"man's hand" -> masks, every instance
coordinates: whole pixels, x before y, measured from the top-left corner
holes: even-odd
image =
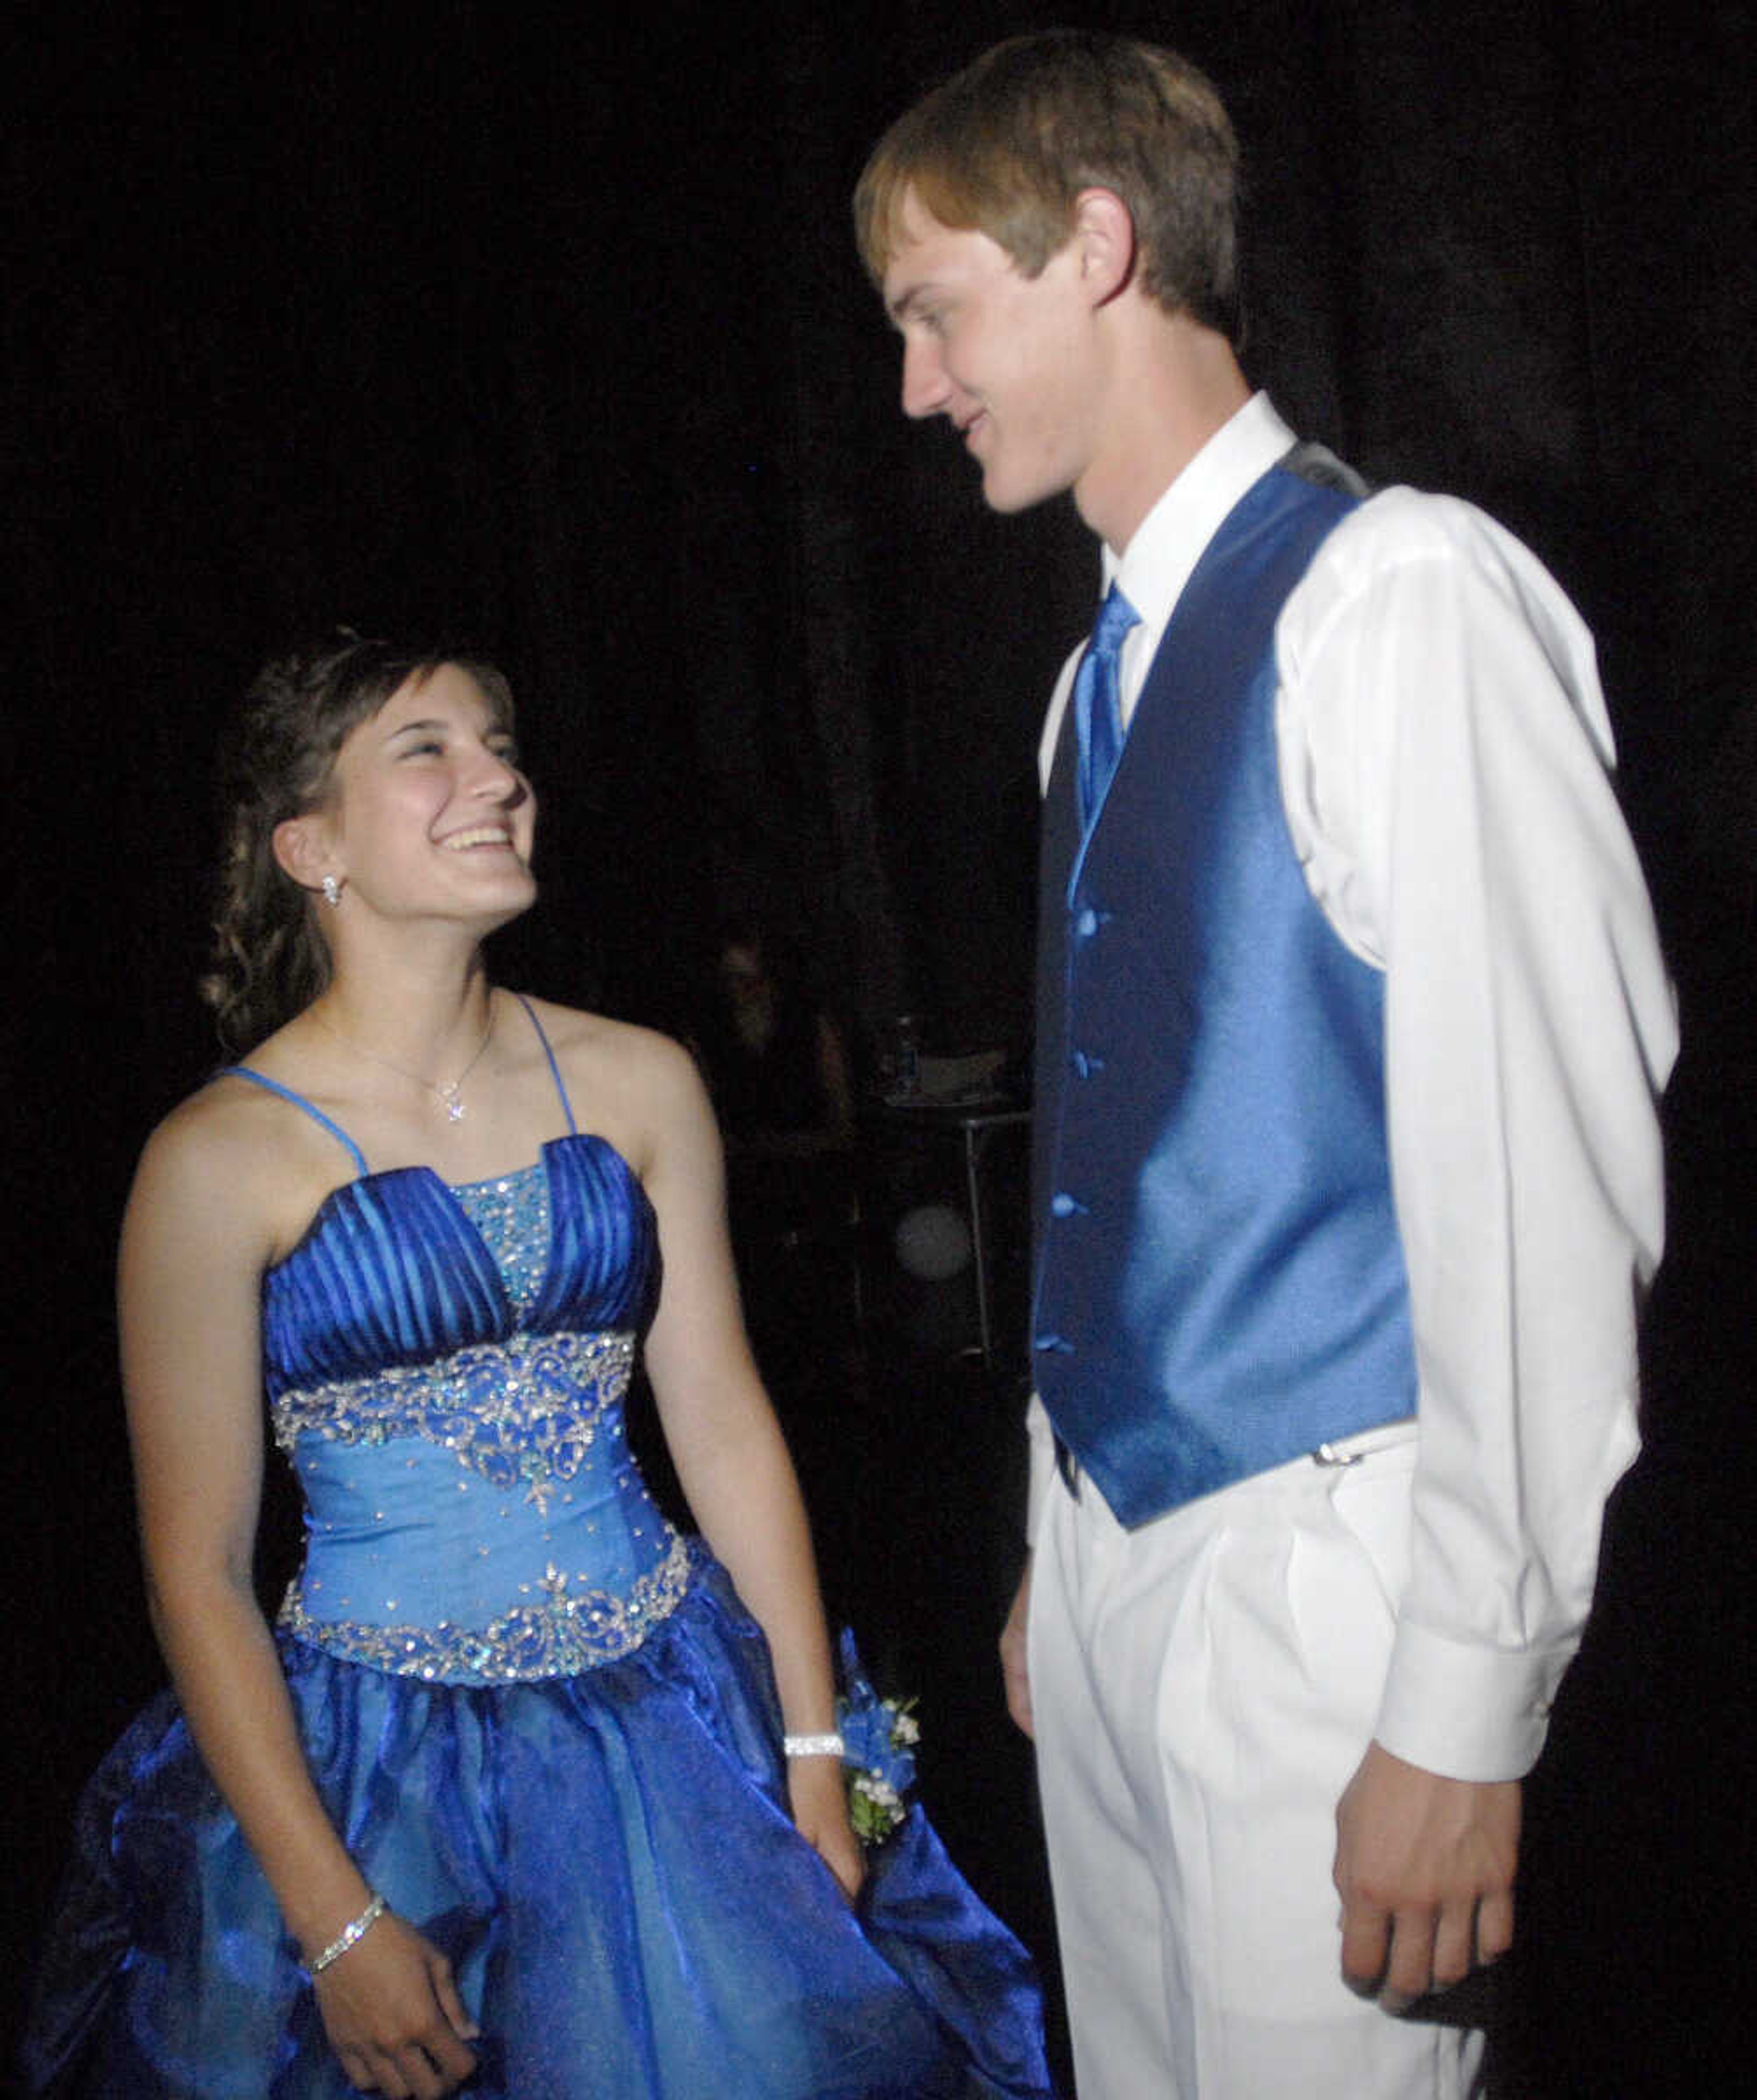
[[[1349,1988],[1397,2014],[1424,1993],[1458,1983],[1476,1965],[1493,1961],[1511,1945],[1521,1801],[1520,1781],[1471,1782],[1440,1776],[1397,1758],[1374,1741],[1338,1804],[1334,1882],[1341,1899],[1342,1973]]]
[[[1027,1630],[1032,1563],[1027,1555],[1021,1579],[1001,1634],[999,1644],[1008,1708],[1013,1720],[1027,1737],[1035,1736],[1027,1658]]]

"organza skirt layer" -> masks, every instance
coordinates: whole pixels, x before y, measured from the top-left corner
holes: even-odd
[[[704,1558],[686,1602],[633,1654],[578,1676],[501,1688],[448,1687],[382,1674],[287,1640],[282,1655],[307,1758],[328,1810],[368,1880],[448,1954],[484,2034],[470,2093],[484,2100],[909,2100],[1047,2094],[1038,1996],[1025,1953],[958,1877],[919,1810],[869,1860],[869,1882],[855,1912],[786,1815],[767,1651],[719,1568]],[[108,2100],[338,2100],[349,2093],[272,1898],[166,1693],[139,1718],[100,1768],[82,1806],[68,1889],[41,1976],[26,2066],[37,2085]]]

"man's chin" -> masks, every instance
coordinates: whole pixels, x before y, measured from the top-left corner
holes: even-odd
[[[998,457],[982,461],[982,496],[989,510],[1000,515],[1012,515],[1031,509],[1066,491],[1067,483],[1041,470],[1033,474],[1007,474],[1004,460]]]
[[[1049,490],[1023,487],[985,468],[982,482],[982,496],[988,508],[998,515],[1017,514],[1044,500]]]

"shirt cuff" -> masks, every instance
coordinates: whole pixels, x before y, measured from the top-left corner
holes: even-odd
[[[1543,1747],[1555,1698],[1574,1648],[1510,1652],[1460,1642],[1404,1620],[1399,1624],[1375,1735],[1382,1747],[1410,1764],[1443,1776],[1472,1782],[1522,1778],[1535,1763]]]

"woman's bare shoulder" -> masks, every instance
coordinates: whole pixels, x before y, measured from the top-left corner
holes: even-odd
[[[136,1171],[130,1209],[162,1217],[177,1215],[203,1234],[236,1234],[261,1254],[271,1254],[287,1235],[289,1217],[309,1207],[303,1185],[334,1177],[334,1167],[324,1146],[325,1132],[281,1097],[233,1072],[221,1072],[173,1109],[148,1136]]]
[[[572,1077],[575,1070],[600,1081],[631,1088],[676,1086],[695,1073],[694,1061],[682,1044],[656,1030],[581,1009],[565,1008],[532,997],[528,1000],[565,1073]]]
[[[151,1132],[143,1154],[143,1163],[150,1161],[162,1170],[197,1175],[236,1171],[271,1140],[278,1097],[229,1070],[220,1073],[177,1105]]]
[[[141,1175],[171,1186],[223,1186],[252,1178],[252,1169],[272,1147],[277,1097],[233,1073],[219,1073],[179,1104],[152,1132],[141,1152]]]
[[[680,1118],[691,1120],[707,1114],[704,1092],[695,1061],[686,1048],[673,1039],[649,1027],[533,999],[530,1003],[554,1051],[582,1128],[594,1129],[611,1138],[638,1167],[653,1158]]]

